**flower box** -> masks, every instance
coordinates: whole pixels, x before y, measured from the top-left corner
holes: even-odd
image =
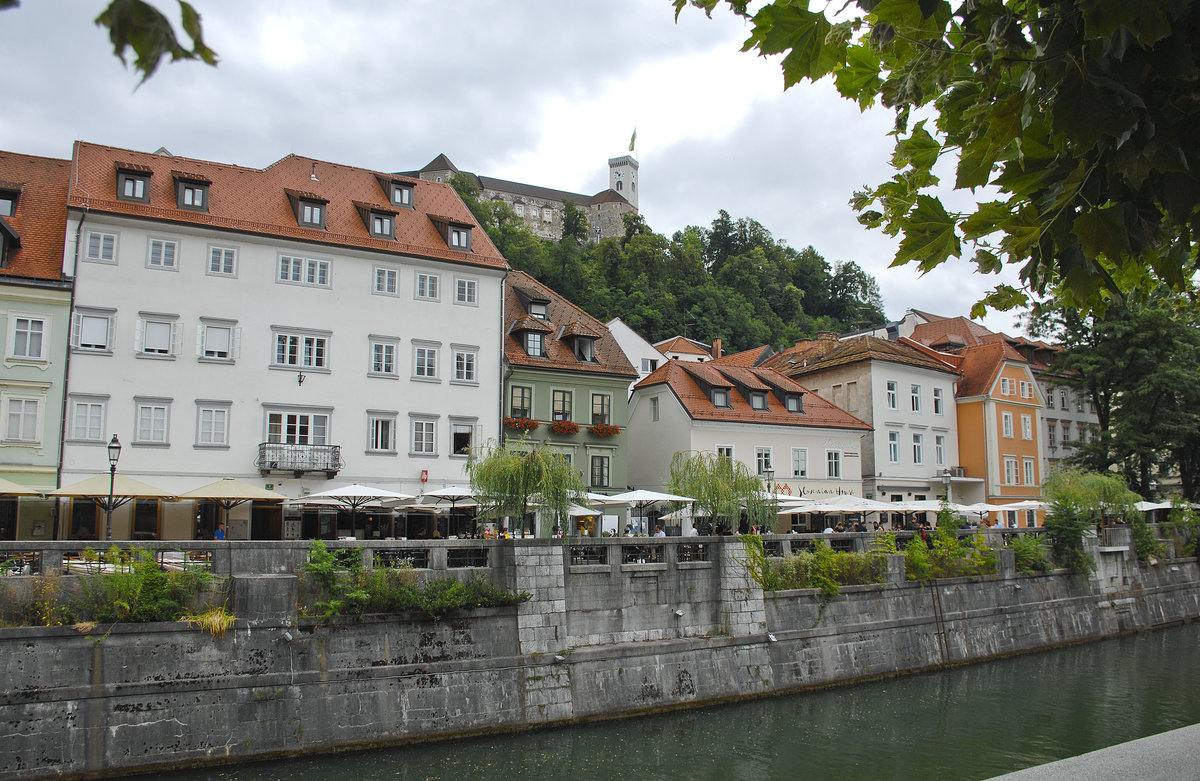
[[[566,435],[573,435],[578,433],[579,429],[579,425],[573,421],[565,420],[556,420],[550,424],[550,428],[554,433]]]
[[[523,418],[505,417],[503,422],[506,428],[516,431],[531,432],[539,428],[541,424],[537,420],[529,418]]]
[[[621,427],[609,424],[594,424],[587,429],[593,436],[603,438],[611,437],[615,436],[621,432]]]

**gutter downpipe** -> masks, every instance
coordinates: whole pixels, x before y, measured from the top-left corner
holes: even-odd
[[[71,322],[75,312],[74,308],[79,265],[79,250],[82,228],[87,216],[88,208],[85,200],[75,232],[75,244],[72,255],[73,257],[68,321],[67,326],[68,342],[64,364],[63,387],[60,421],[60,434],[58,446],[58,462],[56,470],[56,488],[62,487],[62,473],[66,434],[69,393],[69,384],[71,353]],[[76,185],[78,153],[78,140],[73,151],[68,197],[68,216],[71,191]],[[59,529],[61,522],[59,511],[60,503],[56,501],[54,507],[55,524],[52,539],[59,540]]]

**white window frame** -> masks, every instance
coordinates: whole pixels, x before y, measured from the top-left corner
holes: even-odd
[[[148,237],[146,268],[167,271],[179,271],[179,255],[180,243],[177,239],[155,236]]]
[[[525,345],[526,353],[531,357],[546,357],[545,344],[545,334],[538,331],[527,331],[525,334]]]
[[[116,310],[90,307],[78,307],[72,317],[71,345],[73,350],[82,352],[108,354],[112,354],[114,343],[114,334],[116,322]],[[89,320],[105,321],[106,337],[106,344],[102,346],[90,344],[83,347],[84,329]]]
[[[900,463],[900,432],[896,431],[888,431],[888,459],[889,463],[896,464]]]
[[[325,372],[330,371],[330,362],[331,332],[308,329],[272,326],[271,330],[272,340],[271,344],[270,367],[280,369]],[[290,358],[293,351],[291,341],[295,342],[295,360],[280,361],[280,338],[288,339],[285,358]]]
[[[440,382],[440,343],[436,342],[420,341],[413,340],[412,365],[412,379],[424,382]]]
[[[173,399],[162,397],[140,397],[134,396],[134,431],[133,446],[170,447],[170,422]],[[149,428],[144,427],[144,413],[149,412],[153,416],[155,411],[161,411],[161,433],[157,432],[159,422],[152,417],[149,421]]]
[[[1020,398],[1032,398],[1033,396],[1031,384],[1027,381],[1023,380],[1019,382]]]
[[[841,479],[842,463],[842,454],[840,450],[826,450],[826,471],[827,479]]]
[[[455,277],[455,304],[465,306],[478,306],[479,302],[478,295],[479,283],[477,279],[461,277]]]
[[[713,388],[712,393],[712,402],[714,407],[725,409],[731,408],[731,401],[730,390],[727,388]]]
[[[373,270],[372,289],[372,294],[395,297],[400,295],[400,273],[398,269],[390,267],[376,265]]]
[[[424,415],[410,413],[409,442],[409,455],[420,457],[437,457],[437,426],[438,420],[436,416]]]
[[[205,400],[197,399],[196,403],[196,426],[194,448],[203,449],[229,449],[230,422],[232,402],[225,400]]]
[[[544,321],[548,320],[548,303],[544,301],[531,301],[527,307],[527,311],[531,316]]]
[[[1011,387],[1011,379],[1007,377],[1002,377],[1000,383],[1001,395],[1011,395],[1012,392]]]
[[[367,410],[367,431],[366,452],[370,454],[382,454],[393,455],[397,454],[397,427],[398,411]]]
[[[1014,438],[1014,424],[1012,412],[1002,412],[1002,436],[1006,438]]]
[[[317,258],[312,258],[286,254],[281,253],[278,257],[275,283],[279,284],[323,288],[327,289],[332,287],[332,264],[330,260]]]
[[[808,452],[807,448],[791,448],[791,477],[796,478],[808,478]]]
[[[924,462],[924,447],[923,434],[919,433],[913,433],[912,438],[912,443],[913,463],[916,465],[922,465]]]
[[[264,410],[264,441],[273,444],[294,444],[318,446],[326,446],[331,442],[332,420],[332,410],[327,408],[281,407],[271,407]],[[273,430],[273,417],[278,418]]]
[[[894,380],[886,380],[886,400],[887,410],[898,410],[898,381]]]
[[[117,195],[119,200],[132,201],[145,203],[149,202],[150,177],[149,173],[118,170]]]
[[[940,466],[944,466],[946,462],[946,435],[935,435],[935,455],[936,465]]]
[[[237,325],[237,321],[220,318],[202,317],[197,328],[197,345],[196,352],[198,361],[208,363],[234,363],[240,356],[241,329]],[[215,334],[219,331],[226,331],[228,335],[228,342],[225,356],[215,355],[208,355],[209,352],[220,353],[215,344],[210,344],[210,334]]]
[[[1004,485],[1018,485],[1020,476],[1019,471],[1019,463],[1017,458],[1012,456],[1003,456],[1004,470]]]
[[[73,442],[84,442],[105,443],[105,439],[107,407],[109,396],[92,396],[81,394],[72,394],[69,398],[69,418],[63,429],[67,440]],[[82,407],[86,413],[86,430],[80,436],[79,415]]]
[[[1069,411],[1069,405],[1068,392],[1064,389],[1060,389],[1059,393],[1060,401],[1060,409],[1064,411]]]
[[[452,345],[453,359],[453,374],[450,382],[454,384],[479,385],[479,361],[478,357],[479,348],[475,346]]]
[[[1022,414],[1021,417],[1022,439],[1027,440],[1032,440],[1033,436],[1033,432],[1032,419],[1031,415],[1026,414]]]
[[[756,446],[755,451],[755,457],[756,475],[763,476],[768,471],[774,472],[773,459],[773,448],[769,446]]]
[[[660,421],[660,401],[658,396],[654,396],[649,399],[650,405],[651,421]]]
[[[1048,434],[1047,445],[1052,448],[1057,446],[1057,433],[1058,425],[1056,420],[1048,420]]]
[[[451,416],[449,420],[449,443],[448,454],[449,458],[464,459],[469,457],[469,450],[475,447],[478,435],[478,418],[455,417]],[[455,445],[456,435],[464,433],[468,435],[469,441],[466,447],[468,452],[461,452]]]
[[[208,245],[207,254],[206,275],[233,278],[238,277],[238,248],[221,245]]]
[[[735,457],[734,453],[735,449],[733,445],[719,444],[715,446],[715,451],[718,456],[726,458],[731,461],[733,461]]]
[[[424,271],[419,271],[415,273],[414,292],[414,297],[417,300],[430,301],[440,301],[440,275],[436,273]]]
[[[932,392],[933,396],[933,411],[935,415],[944,415],[944,407],[943,388],[935,387]]]
[[[85,246],[82,254],[84,261],[116,265],[118,256],[118,234],[102,231],[88,230],[85,235]],[[105,244],[109,245],[106,252]]]
[[[917,384],[910,384],[911,411],[917,413],[921,412],[921,385]]]
[[[658,360],[653,358],[641,358],[641,372],[647,374],[654,372],[658,367]]]
[[[1034,480],[1035,470],[1035,462],[1033,458],[1025,457],[1022,462],[1023,470],[1023,483],[1027,486],[1031,486],[1035,484]]]
[[[44,394],[33,394],[10,391],[3,393],[4,435],[4,442],[22,445],[39,445],[42,440],[42,432],[46,398]],[[13,427],[14,420],[18,423],[15,435]]]
[[[468,227],[456,226],[450,226],[448,230],[448,243],[451,248],[466,252],[471,251],[471,229]]]
[[[181,352],[181,330],[177,315],[161,313],[145,312],[139,312],[139,317],[135,334],[135,354],[137,358],[161,360],[174,360]],[[159,348],[149,348],[147,338],[151,331],[151,326],[156,333],[162,328],[166,328],[166,340],[165,349]]]
[[[393,379],[399,379],[399,367],[398,363],[400,339],[396,337],[377,335],[369,335],[367,375],[371,377]],[[387,362],[390,355],[390,368]]]
[[[45,315],[8,312],[9,329],[7,337],[8,353],[10,360],[21,362],[31,362],[44,363],[47,359],[47,348],[50,342],[50,333],[51,319]],[[17,338],[22,332],[26,338],[24,351],[18,351]],[[36,334],[37,354],[29,350]],[[24,329],[19,328],[22,321],[26,324]]]

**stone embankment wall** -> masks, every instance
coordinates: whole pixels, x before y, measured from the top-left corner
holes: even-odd
[[[584,546],[545,541],[447,541],[425,544],[426,576],[445,575],[455,547],[473,546],[469,560],[487,566],[461,568],[534,596],[528,603],[435,621],[413,616],[377,616],[319,622],[297,617],[297,572],[304,550],[291,543],[258,544],[240,550],[225,543],[188,543],[197,550],[211,546],[215,570],[228,576],[237,626],[221,638],[181,625],[0,629],[0,710],[5,739],[0,742],[0,778],[39,778],[245,759],[538,726],[782,692],[1018,653],[1200,618],[1200,567],[1193,558],[1138,567],[1126,545],[1094,550],[1102,568],[1090,581],[1058,573],[1028,577],[1013,573],[1011,554],[1002,557],[999,577],[947,580],[924,586],[903,581],[902,561],[893,561],[887,585],[848,587],[825,605],[816,591],[763,593],[746,573],[740,541],[691,538],[647,541],[606,540]],[[41,545],[39,567],[52,572],[69,550]],[[350,544],[370,562],[382,548],[412,548],[412,544]]]

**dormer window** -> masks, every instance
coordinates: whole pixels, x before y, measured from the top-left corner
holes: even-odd
[[[448,243],[451,248],[463,251],[470,251],[471,247],[471,232],[469,228],[458,226],[450,226],[449,231]]]
[[[759,411],[767,411],[767,402],[766,393],[761,391],[752,391],[749,396],[749,401],[752,409]]]
[[[533,331],[528,331],[525,336],[525,346],[527,354],[532,357],[545,357],[544,340],[544,333]]]
[[[788,412],[793,413],[803,413],[802,398],[799,394],[788,394],[785,398],[785,405]]]
[[[0,217],[10,217],[14,216],[19,195],[19,192],[14,190],[0,190]]]
[[[580,336],[574,340],[574,352],[577,359],[586,362],[595,362],[594,339]]]
[[[325,203],[301,199],[298,203],[297,208],[297,220],[300,225],[319,228],[324,228],[325,222]]]
[[[208,193],[208,185],[195,183],[180,182],[177,191],[177,201],[179,208],[192,209],[202,211],[207,211]]]
[[[390,239],[394,237],[394,218],[390,215],[377,212],[372,212],[370,218],[370,232],[372,236],[382,238]]]
[[[528,311],[531,316],[543,320],[548,320],[547,306],[547,302],[530,302],[528,306]]]
[[[117,197],[121,200],[149,203],[149,187],[150,175],[147,173],[121,170],[117,173]]]
[[[729,390],[725,388],[714,388],[712,391],[712,402],[715,407],[724,408],[731,408],[730,401]]]
[[[412,185],[398,182],[392,182],[390,189],[390,199],[393,205],[409,208],[413,208],[413,189]]]

